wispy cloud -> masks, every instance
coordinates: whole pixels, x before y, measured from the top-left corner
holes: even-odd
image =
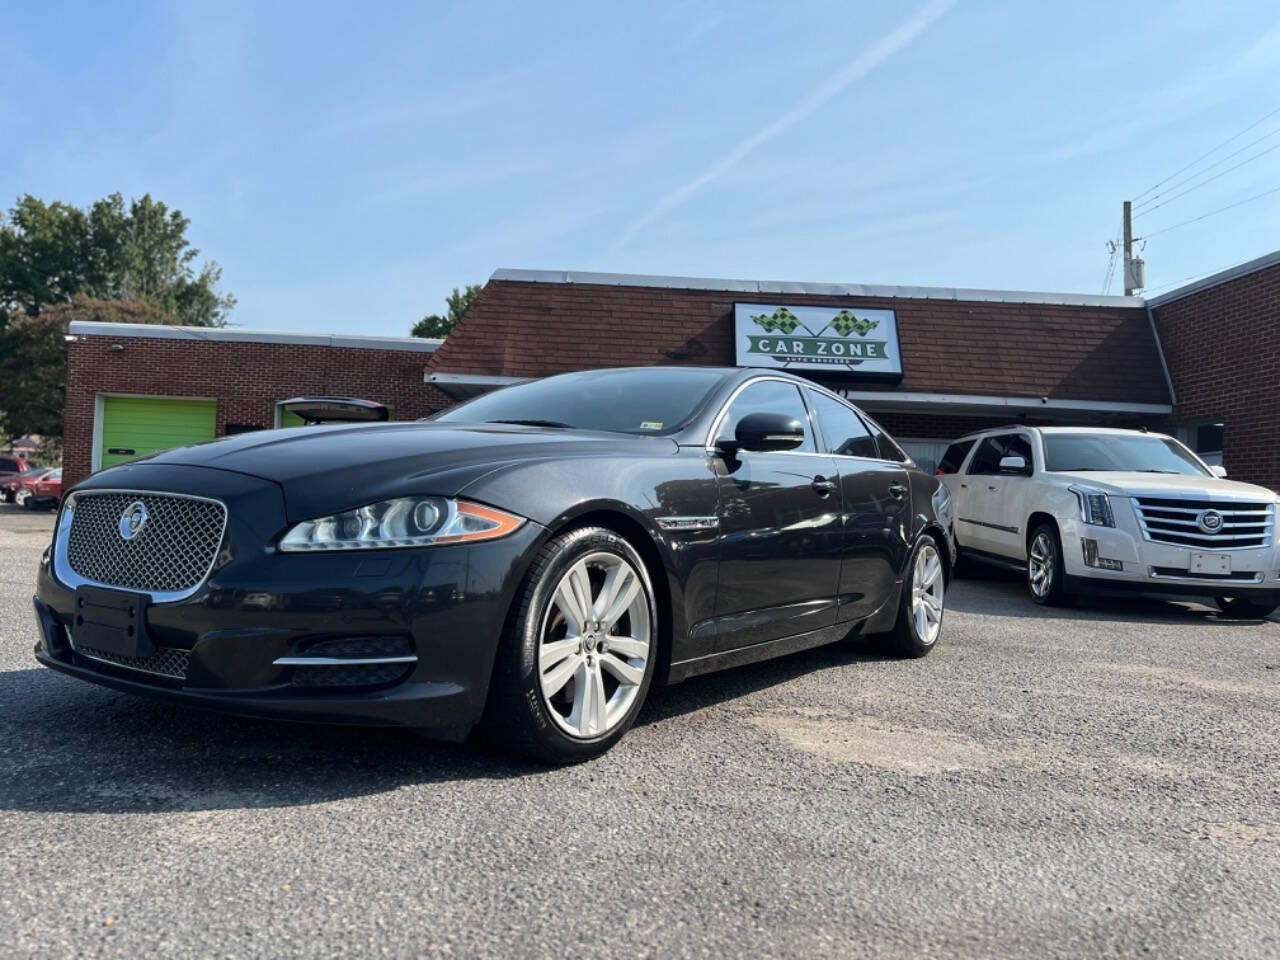
[[[614,250],[626,246],[642,230],[673,209],[686,202],[706,185],[719,178],[760,146],[810,115],[844,90],[904,49],[932,24],[952,8],[958,0],[932,0],[910,18],[878,41],[844,67],[808,92],[790,109],[773,121],[736,145],[698,176],[665,195],[650,209],[630,224],[615,241]]]

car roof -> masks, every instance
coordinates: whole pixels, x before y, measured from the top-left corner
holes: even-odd
[[[1150,436],[1168,438],[1170,435],[1160,432],[1123,428],[1092,426],[1033,426],[1025,424],[1009,424],[968,433],[952,442],[959,442],[976,439],[983,436],[994,434],[1001,434],[1017,430],[1028,430],[1050,435],[1074,434],[1089,435],[1103,434],[1108,435],[1121,435]]]

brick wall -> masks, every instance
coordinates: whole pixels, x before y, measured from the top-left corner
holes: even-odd
[[[1168,393],[1145,309],[1132,307],[1092,307],[953,300],[804,295],[744,294],[703,290],[490,280],[460,326],[429,361],[431,371],[532,377],[591,367],[661,364],[733,365],[734,359],[733,301],[786,302],[793,305],[872,306],[896,310],[905,375],[898,389],[930,392],[1168,403]]]
[[[1280,490],[1280,263],[1155,307],[1152,311],[1176,392],[1175,419],[1182,424],[1218,421],[1224,422],[1224,464],[1231,478],[1256,483]]]
[[[424,367],[430,355],[422,352],[314,345],[99,336],[94,334],[68,343],[68,371],[64,426],[64,468],[67,487],[79,481],[90,473],[95,395],[99,393],[217,398],[217,434],[223,435],[228,424],[273,427],[277,402],[305,394],[352,395],[392,405],[396,419],[414,419],[448,406],[451,401],[436,388],[423,384]],[[112,344],[121,344],[124,350],[111,351]]]

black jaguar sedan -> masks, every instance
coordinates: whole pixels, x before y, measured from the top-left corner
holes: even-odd
[[[67,495],[37,580],[38,661],[58,671],[110,687],[236,713],[323,722],[405,725],[459,738],[480,724],[510,748],[553,762],[584,760],[609,749],[633,723],[652,685],[865,634],[898,656],[923,656],[938,642],[954,550],[950,499],[944,486],[922,471],[876,423],[824,388],[784,373],[681,367],[601,370],[562,375],[489,393],[422,422],[315,426],[234,436],[102,470]]]

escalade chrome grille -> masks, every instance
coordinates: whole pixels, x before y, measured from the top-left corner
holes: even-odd
[[[1140,526],[1146,539],[1159,543],[1210,550],[1229,550],[1271,546],[1273,541],[1275,524],[1275,509],[1271,503],[1222,500],[1201,500],[1149,497],[1135,497],[1134,501]],[[1214,529],[1208,529],[1200,523],[1206,512],[1219,514],[1222,522]]]
[[[72,516],[65,545],[67,565],[80,577],[97,584],[157,594],[174,594],[194,589],[208,576],[222,540],[226,519],[226,507],[218,501],[177,495],[124,491],[97,492],[87,491],[76,494],[68,509]],[[128,507],[140,501],[146,510],[146,521],[130,540],[121,535],[121,520]]]

